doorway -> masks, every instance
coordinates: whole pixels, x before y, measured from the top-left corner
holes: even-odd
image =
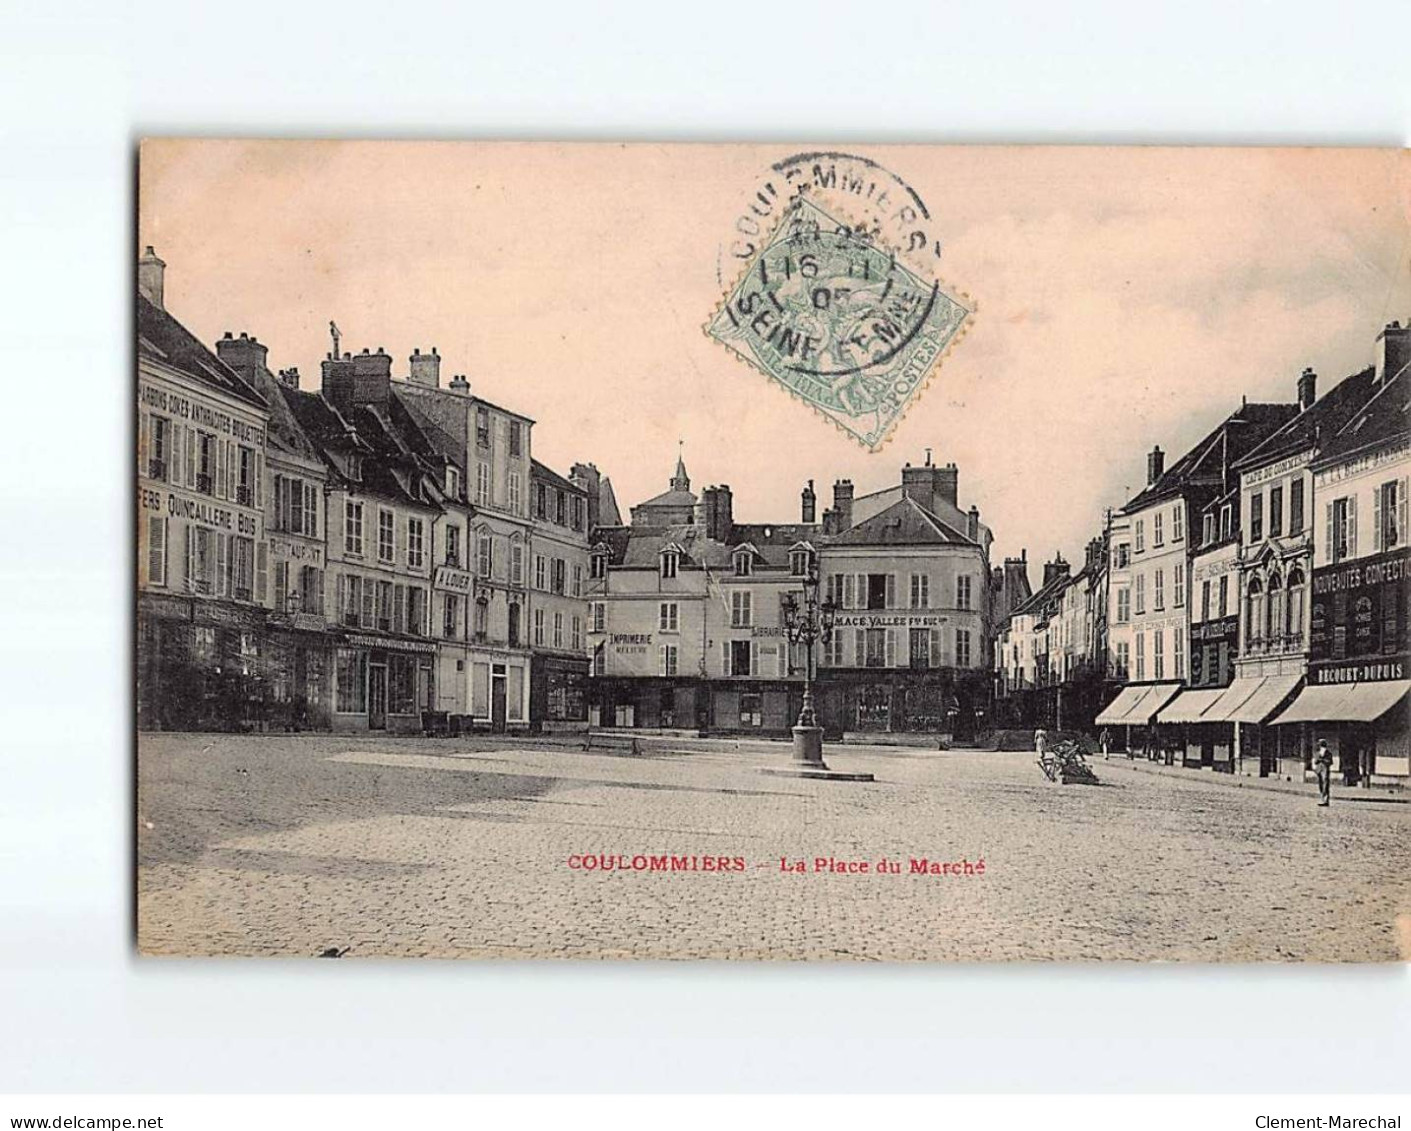
[[[507,728],[507,680],[501,665],[495,665],[496,669],[492,678],[491,691],[491,709],[492,731],[496,733],[504,733]]]
[[[386,730],[387,693],[387,667],[383,665],[371,665],[369,669],[368,684],[368,725],[370,730]]]

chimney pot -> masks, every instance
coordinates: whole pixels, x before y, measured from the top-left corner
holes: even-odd
[[[165,264],[156,254],[152,246],[148,245],[143,255],[139,258],[137,280],[139,293],[159,309],[164,309],[164,272]]]
[[[1313,404],[1316,398],[1316,374],[1311,367],[1305,367],[1297,382],[1297,395],[1300,411],[1307,411]]]
[[[1157,444],[1148,455],[1147,482],[1149,486],[1154,485],[1164,472],[1164,453]]]

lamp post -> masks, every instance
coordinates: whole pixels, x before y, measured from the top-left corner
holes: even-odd
[[[804,647],[806,658],[803,704],[797,723],[792,729],[794,760],[809,766],[826,769],[822,754],[822,729],[818,724],[814,706],[813,685],[816,675],[814,648],[816,642],[830,633],[834,626],[836,607],[831,600],[819,601],[820,580],[816,554],[809,554],[802,594],[788,593],[783,597],[782,608],[785,634],[790,645]]]

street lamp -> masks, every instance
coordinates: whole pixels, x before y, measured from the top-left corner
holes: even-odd
[[[833,630],[837,608],[830,599],[819,602],[820,580],[816,554],[810,552],[801,595],[787,592],[781,601],[785,635],[790,645],[804,647],[806,658],[803,704],[797,723],[792,729],[794,758],[797,762],[826,769],[822,755],[822,729],[818,724],[814,706],[813,685],[816,676],[814,644]]]

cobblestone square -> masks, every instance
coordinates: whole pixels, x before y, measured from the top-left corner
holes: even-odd
[[[138,907],[140,949],[147,955],[315,956],[333,948],[349,957],[834,959],[892,961],[1108,960],[1356,962],[1403,959],[1411,916],[1411,805],[1343,798],[1320,810],[1309,797],[1240,787],[1193,770],[1187,777],[1138,773],[1124,761],[1095,761],[1100,787],[1050,786],[1027,754],[849,746],[827,751],[834,768],[873,772],[875,784],[822,782],[767,776],[759,768],[788,763],[785,744],[700,740],[634,757],[595,754],[548,742],[159,734],[139,738]],[[650,857],[686,858],[687,871],[651,870]],[[612,858],[619,868],[584,870],[580,858]],[[704,859],[726,858],[724,869],[705,870]]]

